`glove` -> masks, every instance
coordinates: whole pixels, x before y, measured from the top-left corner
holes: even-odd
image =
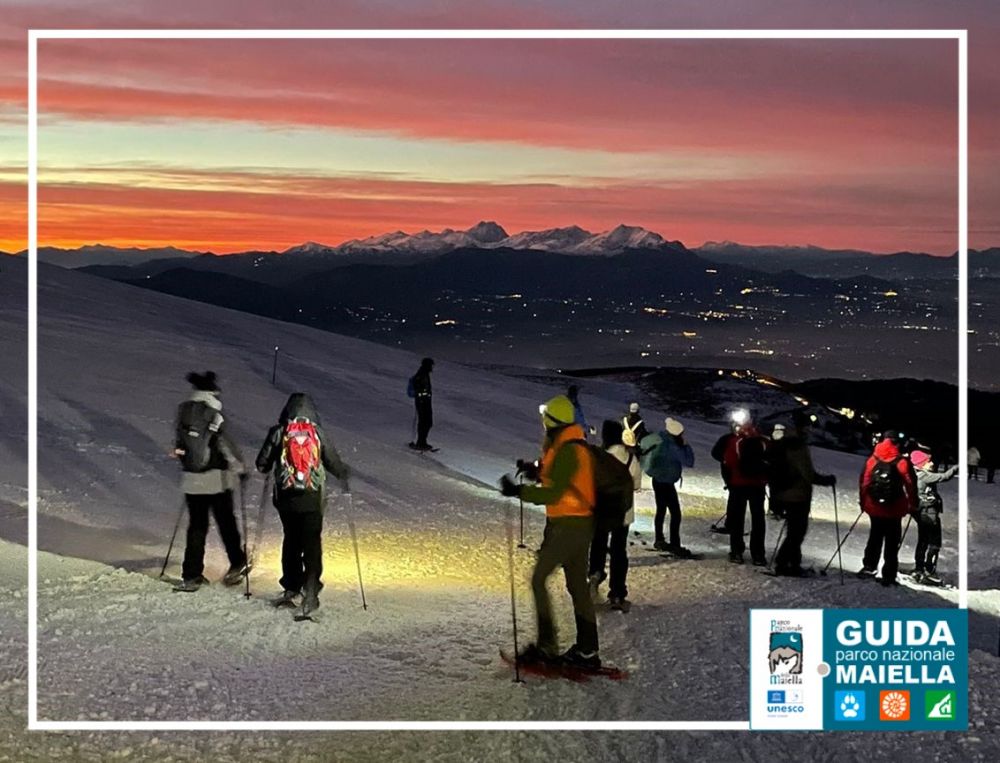
[[[530,461],[522,459],[517,459],[517,473],[522,474],[528,479],[532,481],[538,481],[538,465],[536,461]]]
[[[509,475],[505,474],[499,479],[499,486],[501,494],[508,497],[518,496],[520,494],[521,486],[516,483]]]

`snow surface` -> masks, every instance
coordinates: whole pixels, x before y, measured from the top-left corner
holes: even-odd
[[[808,581],[777,580],[726,562],[727,540],[706,530],[722,512],[722,490],[708,450],[721,430],[702,422],[686,421],[698,462],[682,483],[683,543],[708,555],[703,562],[669,562],[650,552],[651,495],[642,493],[629,581],[631,613],[599,612],[603,658],[631,671],[627,681],[513,683],[496,650],[511,643],[506,532],[518,508],[490,487],[517,457],[532,456],[540,439],[536,405],[560,389],[528,379],[439,361],[434,374],[437,454],[423,457],[408,450],[413,414],[404,386],[420,355],[42,266],[40,270],[40,310],[39,717],[54,720],[428,720],[555,719],[746,720],[748,608],[752,607],[948,606],[955,593],[877,586],[835,576]],[[997,591],[1000,581],[997,520],[1000,486],[973,485],[971,516],[970,734],[872,735],[652,733],[142,734],[25,734],[25,453],[25,264],[14,261],[0,275],[1,356],[0,399],[5,419],[0,445],[0,613],[0,760],[253,760],[473,759],[574,760],[657,759],[824,760],[931,754],[942,760],[994,760],[999,753],[998,725]],[[353,510],[344,496],[331,499],[324,538],[326,572],[320,623],[297,623],[265,602],[277,589],[280,526],[272,509],[265,510],[261,565],[253,576],[254,598],[216,584],[195,594],[177,594],[156,578],[179,507],[176,464],[168,457],[175,404],[186,394],[184,374],[195,367],[217,370],[232,431],[250,459],[290,391],[312,392],[343,457],[355,469]],[[515,552],[521,643],[533,630],[528,577],[543,515],[527,512],[527,550]],[[587,380],[581,396],[591,421],[617,414],[637,393],[625,385]],[[819,450],[816,465],[839,474],[841,528],[856,517],[852,492],[861,458]],[[824,491],[817,499],[805,557],[822,566],[835,548],[831,499]],[[941,570],[955,571],[955,483],[948,483]],[[360,607],[346,518],[353,511],[358,530],[369,610]],[[551,587],[565,647],[572,637],[571,610],[559,580]],[[206,574],[217,580],[226,567],[214,529],[210,535]],[[857,568],[865,534],[865,520],[845,546],[845,564]],[[253,539],[262,479],[250,490],[249,513]],[[270,385],[273,346],[281,345],[277,390]],[[179,539],[168,574],[178,575],[183,538]],[[662,421],[662,411],[645,411],[649,423]],[[779,525],[769,523],[769,554]],[[903,554],[904,563],[916,536],[911,530]]]

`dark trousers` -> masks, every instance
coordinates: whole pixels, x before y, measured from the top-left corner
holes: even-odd
[[[669,545],[680,545],[679,530],[682,518],[680,505],[676,489],[673,483],[657,481],[659,480],[652,480],[656,509],[654,521],[655,540],[664,540],[664,523],[667,509],[670,513],[669,536]]]
[[[778,551],[774,563],[775,569],[779,571],[786,570],[793,570],[801,568],[802,558],[801,547],[807,533],[810,508],[809,502],[784,502],[771,499],[771,507],[778,513],[785,518],[785,538]]]
[[[743,537],[743,532],[747,507],[749,506],[751,518],[750,553],[754,560],[766,560],[765,543],[766,520],[764,507],[765,501],[765,487],[731,486],[728,494],[726,525],[730,535],[730,553],[742,554],[746,547]]]
[[[230,563],[231,567],[242,567],[246,561],[236,520],[234,514],[232,490],[223,493],[203,495],[195,494],[186,494],[186,501],[189,515],[184,558],[182,568],[182,575],[185,580],[192,580],[202,575],[204,571],[204,555],[210,514],[214,517]]]
[[[282,576],[279,582],[284,590],[296,592],[304,591],[318,593],[322,586],[321,580],[322,570],[322,544],[321,540],[323,516],[321,512],[300,512],[278,509],[284,532],[282,547]]]
[[[433,425],[433,415],[431,397],[418,397],[415,401],[417,420],[417,437],[416,444],[422,446],[427,445],[427,437]]]
[[[609,597],[626,598],[628,593],[626,583],[628,567],[627,545],[628,541],[629,525],[622,525],[611,529],[598,525],[591,545],[590,554],[589,574],[604,577],[605,562],[610,550],[610,566]]]
[[[940,514],[934,511],[921,512],[916,518],[918,533],[918,539],[915,552],[915,570],[935,573],[938,556],[942,541]]]
[[[882,570],[882,580],[895,581],[898,569],[898,549],[900,544],[902,531],[902,518],[887,518],[870,516],[871,528],[863,559],[864,568],[870,570],[877,570],[884,549],[884,560]]]
[[[594,535],[593,517],[570,516],[547,520],[531,581],[535,602],[538,634],[537,645],[545,651],[553,652],[557,650],[557,635],[546,585],[547,578],[559,567],[563,568],[567,590],[572,598],[576,625],[576,643],[583,652],[596,652],[598,648],[598,636],[595,611],[588,584],[588,550]]]
[[[969,470],[969,478],[978,481],[979,479],[979,466],[977,465],[974,466],[970,465]]]
[[[995,471],[996,471],[995,467],[991,466],[987,468],[987,477],[986,482],[990,484],[994,484]]]

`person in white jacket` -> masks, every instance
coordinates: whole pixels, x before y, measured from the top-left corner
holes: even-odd
[[[979,468],[981,461],[981,454],[977,447],[973,446],[968,449],[967,454],[969,472],[968,477],[971,479],[978,481],[979,479]]]
[[[590,551],[589,578],[592,596],[596,596],[599,585],[608,577],[605,571],[605,562],[610,552],[610,574],[608,600],[613,610],[627,611],[630,605],[626,583],[628,568],[627,546],[630,526],[634,519],[634,508],[629,508],[625,515],[623,524],[618,527],[595,527],[595,534]],[[637,474],[641,475],[639,459],[622,442],[623,425],[620,421],[606,420],[602,427],[602,448],[626,465],[635,480]]]

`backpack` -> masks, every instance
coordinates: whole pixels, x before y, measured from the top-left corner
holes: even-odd
[[[305,492],[321,490],[325,480],[325,473],[321,459],[321,444],[315,424],[305,417],[297,417],[285,425],[281,437],[281,452],[278,464],[278,484],[283,491]]]
[[[898,457],[890,461],[886,461],[876,458],[876,462],[870,474],[868,486],[868,496],[877,503],[881,505],[893,503],[903,496],[903,480],[898,468],[900,458]]]
[[[655,438],[655,444],[641,451],[641,463],[643,471],[649,476],[659,482],[675,483],[681,478],[682,466],[676,457],[677,450],[672,441],[666,439],[662,433],[655,433],[644,438],[643,443]]]
[[[416,398],[416,393],[415,384],[412,376],[408,381],[406,392],[407,396],[412,399]]]
[[[622,444],[629,448],[633,448],[637,446],[636,431],[642,423],[641,418],[635,423],[634,427],[628,425],[627,417],[622,419],[622,425],[623,429],[622,434]]]
[[[611,454],[596,446],[579,439],[572,442],[583,446],[592,456],[596,504],[594,508],[595,518],[606,527],[623,526],[626,513],[632,508],[634,497],[634,483],[628,467]]]
[[[178,436],[183,454],[179,456],[184,472],[199,473],[209,470],[215,446],[216,436],[224,421],[221,414],[201,401],[182,405],[178,423]]]
[[[768,467],[765,442],[762,437],[756,436],[742,437],[737,441],[736,450],[740,470],[744,476],[751,478],[767,477]]]

